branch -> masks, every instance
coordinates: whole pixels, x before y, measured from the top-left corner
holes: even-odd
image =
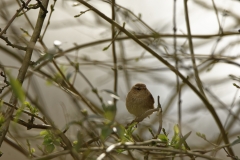
[[[21,7],[17,10],[15,14],[10,20],[7,25],[2,31],[1,33],[0,31],[0,36],[2,36],[2,34],[6,34],[6,32],[7,30],[14,20],[22,10],[22,9],[26,8],[26,7],[30,2],[32,0],[28,0],[27,2],[22,4],[22,7]]]
[[[205,96],[201,94],[198,90],[188,79],[166,60],[153,50],[141,41],[138,39],[132,34],[118,24],[114,21],[113,21],[108,17],[94,7],[88,3],[82,0],[77,0],[81,3],[89,8],[90,8],[101,17],[111,24],[113,24],[120,30],[133,40],[143,48],[153,55],[155,57],[165,65],[172,71],[181,78],[183,82],[187,84],[196,94],[202,101],[205,105],[208,110],[209,110],[217,124],[219,129],[220,130],[224,140],[225,144],[229,144],[229,141],[227,135],[223,126],[214,108],[211,103],[207,100]],[[232,150],[229,146],[228,149],[228,150]],[[232,151],[231,153],[233,153]]]
[[[152,109],[148,110],[143,114],[139,117],[136,117],[133,121],[128,124],[127,124],[125,128],[127,129],[130,125],[136,122],[137,123],[141,122],[143,120],[154,112],[157,111],[161,110],[158,108],[154,108],[156,109]]]
[[[12,48],[16,48],[20,50],[26,51],[27,47],[19,46],[21,45],[12,44],[8,39],[8,37],[0,36],[0,38],[4,40],[8,46],[11,46]]]
[[[115,40],[115,27],[113,23],[111,27],[112,31],[112,49],[113,61],[114,65],[113,69],[114,73],[114,85],[113,89],[115,93],[117,93],[118,83],[118,77],[117,62],[116,50],[115,43],[114,38]],[[112,7],[112,21],[115,21],[115,0],[112,0],[111,9]],[[116,107],[116,103],[117,101],[114,97],[113,102],[114,100],[114,104]]]
[[[161,132],[162,128],[162,108],[160,102],[160,96],[158,96],[158,105],[159,113],[158,111],[159,117],[159,126],[158,131],[155,137],[156,139]]]
[[[23,82],[27,71],[29,66],[33,50],[33,48],[36,43],[41,31],[45,17],[46,16],[43,16],[45,12],[42,10],[40,10],[38,16],[37,22],[28,46],[26,51],[25,56],[23,60],[22,65],[20,69],[18,74],[17,79],[20,82],[21,86]],[[14,110],[14,108],[10,107],[9,106],[4,116],[5,120],[5,121],[1,127],[0,132],[0,147],[8,130],[10,124],[11,118],[13,114]],[[9,103],[14,106],[16,106],[17,102],[17,98],[15,94],[12,94],[11,98]],[[47,8],[48,4],[48,0],[44,0],[43,3],[44,7]],[[4,33],[7,29],[9,27],[5,27],[5,30],[2,31],[0,35]],[[12,21],[9,22],[8,26],[10,26],[11,22],[16,18],[14,17],[13,16]],[[22,6],[18,11],[21,9],[23,9],[24,6]],[[29,0],[25,5],[31,1],[32,0]],[[18,13],[18,12],[14,15],[16,16]]]

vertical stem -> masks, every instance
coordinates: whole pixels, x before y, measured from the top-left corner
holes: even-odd
[[[174,52],[175,62],[175,66],[176,70],[178,70],[179,72],[178,63],[177,46],[177,42],[176,33],[177,29],[176,20],[176,0],[174,0],[173,9],[173,33],[174,31],[173,35],[174,39],[173,41],[174,45]],[[178,95],[178,121],[179,131],[180,129],[179,137],[180,135],[182,139],[183,138],[182,135],[182,130],[181,126],[183,125],[181,125],[182,119],[182,115],[181,98],[181,88],[179,82],[179,78],[177,74],[176,75],[176,80],[177,84],[176,87],[176,91]],[[184,157],[180,156],[182,160],[183,158]]]
[[[219,27],[219,34],[223,34],[223,29],[220,22],[218,14],[218,11],[215,3],[214,0],[212,0],[212,2],[215,12],[217,19]]]
[[[41,31],[46,14],[46,12],[41,9],[40,10],[38,16],[37,22],[33,32],[32,36],[30,40],[29,46],[27,48],[22,64],[21,69],[20,67],[19,72],[17,78],[17,80],[20,82],[21,86],[23,82],[27,71],[29,66],[33,50]],[[0,147],[8,130],[10,124],[11,118],[13,114],[14,110],[14,108],[8,107],[4,117],[5,118],[5,122],[4,123],[1,127],[0,132]],[[12,93],[12,95],[9,102],[11,105],[16,106],[17,102],[17,98],[15,94]],[[42,5],[46,8],[47,8],[49,0],[46,0],[42,2]]]
[[[130,80],[129,73],[126,68],[127,67],[127,63],[128,63],[126,60],[125,50],[124,45],[122,41],[119,41],[120,53],[122,63],[123,71],[123,75],[125,80],[124,82],[126,86],[126,89],[129,90],[131,86],[130,84]]]
[[[175,65],[176,69],[178,70],[178,63],[177,48],[176,32],[177,31],[176,20],[176,0],[174,0],[173,11],[173,25],[174,39],[173,44],[174,42],[174,49]],[[178,92],[178,122],[180,130],[181,132],[181,121],[182,117],[181,106],[181,88],[179,84],[179,78],[177,74],[176,76],[176,80],[177,84],[176,88],[176,92]]]
[[[115,40],[115,26],[116,25],[112,24],[112,51],[113,57],[114,69],[113,67],[114,73],[114,92],[117,93],[118,75],[117,66],[117,59],[116,54],[115,43],[114,38]],[[112,0],[112,20],[115,21],[115,0]],[[113,99],[114,103],[115,107],[116,105],[116,99]]]
[[[209,102],[203,90],[202,82],[201,81],[199,76],[197,67],[196,65],[194,53],[192,39],[190,25],[188,11],[187,0],[184,0],[185,17],[186,23],[188,34],[189,47],[190,49],[191,57],[193,65],[194,73],[197,85],[202,96],[203,96],[207,103],[209,103]],[[221,132],[221,133],[223,136],[225,143],[228,144],[229,142],[228,138],[225,132],[226,132],[220,120],[217,115],[216,110],[215,112],[214,108],[211,108],[211,112],[214,113],[215,116],[214,117],[215,120],[219,125]],[[234,153],[231,147],[229,147],[227,148],[230,155],[234,156]]]
[[[184,0],[184,1],[185,17],[187,29],[188,35],[189,48],[190,50],[191,58],[193,66],[194,72],[195,77],[197,85],[202,95],[206,98],[205,94],[204,93],[202,83],[199,76],[197,67],[196,65],[194,52],[192,40],[190,25],[188,11],[187,0]]]

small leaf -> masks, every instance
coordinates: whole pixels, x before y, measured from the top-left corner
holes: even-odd
[[[52,144],[48,144],[50,145],[46,145],[44,149],[47,153],[52,153],[55,148],[56,147]]]
[[[240,86],[236,85],[238,84],[233,83],[233,87],[234,86],[239,89],[240,87]]]
[[[163,142],[168,142],[168,137],[164,134],[159,134],[158,136],[158,140],[159,139]]]
[[[165,128],[162,128],[163,133],[167,136],[168,134],[166,132]]]
[[[22,103],[24,103],[25,97],[24,91],[23,90],[19,81],[13,78],[10,74],[10,73],[7,72],[7,74],[9,78],[11,87],[13,91],[13,92],[21,102]]]
[[[48,145],[53,144],[52,140],[48,138],[44,138],[44,140],[42,144],[45,146]]]
[[[77,145],[78,143],[79,142],[75,140],[74,142],[73,140],[73,146]]]
[[[115,130],[113,129],[114,132],[117,133],[121,140],[125,138],[124,137],[125,129],[123,125],[119,125],[115,127],[117,129]]]
[[[24,104],[26,107],[32,114],[37,115],[38,115],[38,109],[30,104],[28,101],[25,101]]]
[[[75,15],[74,18],[76,18],[80,16],[82,14],[77,14],[79,15]]]
[[[18,108],[15,115],[14,119],[15,123],[19,118],[23,111],[25,107],[25,105],[20,105],[22,106]]]
[[[2,126],[2,125],[5,121],[5,119],[2,113],[0,113],[0,126]]]
[[[206,138],[205,134],[199,133],[201,132],[196,132],[196,135],[199,136],[199,137],[204,139],[205,141],[206,139]]]
[[[30,152],[33,153],[35,153],[35,149],[33,148],[31,148]]]
[[[132,136],[133,133],[136,129],[137,122],[133,122],[135,123],[130,124],[126,130],[125,128],[124,141],[122,142],[130,142],[128,141],[133,142],[134,142],[134,140]]]
[[[85,141],[84,142],[84,137],[82,133],[79,131],[77,133],[77,140],[73,142],[73,145],[76,150],[79,151],[79,150],[82,146],[82,145]]]
[[[153,138],[155,136],[152,129],[150,128],[148,128],[149,131]]]
[[[108,46],[106,47],[104,47],[103,50],[104,51],[108,49],[110,47]]]
[[[112,123],[114,121],[116,114],[116,106],[114,104],[110,105],[112,104],[108,105],[103,104],[104,113],[104,117],[107,119]]]
[[[30,37],[30,34],[27,32],[29,31],[27,31],[22,28],[20,28],[22,32],[26,33],[24,34]]]
[[[180,131],[178,125],[174,125],[174,134],[178,135]]]
[[[238,136],[238,139],[234,140],[231,144],[232,146],[240,143],[240,136]]]
[[[103,126],[101,132],[101,137],[104,141],[112,132],[112,130],[110,126],[108,124],[107,126]]]
[[[171,145],[175,148],[179,149],[178,143],[179,145],[180,139],[179,133],[180,131],[178,125],[174,125],[174,135],[171,141]]]
[[[189,132],[181,138],[179,142],[176,146],[177,148],[181,148],[181,147],[183,143],[186,144],[188,151],[190,149],[187,144],[186,141],[186,139],[190,136],[191,132],[192,131]]]
[[[44,136],[48,134],[49,134],[47,130],[44,130],[40,132],[40,136]]]

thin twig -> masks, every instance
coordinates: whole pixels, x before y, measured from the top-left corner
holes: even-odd
[[[31,0],[29,0],[21,6],[16,12],[15,14],[10,20],[5,28],[0,32],[0,36],[2,36],[2,34],[6,34],[7,29],[8,29],[14,20],[22,10],[23,9],[29,4]]]
[[[0,36],[0,38],[4,40],[6,43],[6,45],[13,47],[11,48],[16,48],[20,50],[26,51],[27,47],[24,47],[20,45],[13,44],[9,41],[8,37]]]
[[[20,69],[18,74],[17,79],[20,83],[22,85],[26,74],[30,63],[33,50],[33,47],[29,47],[29,45],[26,51],[25,56],[23,60],[22,65]],[[30,43],[34,46],[37,41],[37,40],[39,37],[41,30],[45,17],[43,17],[44,13],[44,11],[42,10],[40,10],[38,16],[37,22],[32,36],[30,40]],[[10,124],[11,118],[13,114],[14,110],[14,108],[10,107],[9,106],[5,114],[5,121],[0,130],[1,134],[0,135],[0,147],[8,130]],[[17,104],[17,96],[14,94],[12,94],[11,98],[9,103],[14,106]],[[48,0],[47,0],[43,2],[44,7],[47,8],[48,4]],[[31,1],[29,0],[26,4],[27,4]],[[13,16],[12,21],[15,19]],[[10,26],[11,22],[11,20],[9,23]],[[7,26],[6,29],[4,32],[7,30]]]
[[[168,148],[160,147],[148,146],[136,145],[123,143],[119,143],[117,144],[113,144],[115,145],[110,147],[105,151],[110,152],[115,149],[123,149],[127,150],[131,149],[140,150],[146,150],[151,154],[159,154],[163,152],[169,152],[169,154],[173,153],[178,154],[186,154],[184,155],[199,157],[211,160],[223,160],[223,159],[212,157],[207,155],[201,154],[195,152],[184,150]],[[44,156],[36,158],[31,159],[33,160],[37,160],[50,159],[57,157],[61,155],[69,154],[69,151],[67,150],[63,151],[61,151]],[[79,152],[89,151],[102,151],[104,154],[105,150],[105,147],[89,147],[87,148],[81,148],[80,147]],[[103,158],[106,155],[102,155]],[[156,151],[153,151],[154,150]]]
[[[229,145],[229,141],[225,131],[221,122],[216,112],[211,103],[207,100],[205,96],[203,96],[191,82],[183,75],[177,70],[167,61],[158,54],[145,44],[138,39],[124,28],[120,26],[120,25],[113,21],[105,15],[88,3],[82,0],[77,0],[81,3],[89,8],[90,8],[96,13],[104,19],[110,23],[113,24],[120,30],[124,33],[141,46],[145,49],[160,61],[165,65],[172,71],[176,74],[193,90],[203,102],[212,115],[216,122],[219,128],[219,129],[223,135],[224,142]],[[229,146],[228,149],[228,150],[232,150]]]
[[[192,40],[191,30],[190,25],[189,19],[188,10],[187,0],[184,0],[185,17],[186,23],[188,34],[188,39],[189,45],[191,56],[192,63],[193,65],[194,73],[196,81],[198,88],[203,96],[204,96],[207,101],[207,96],[206,98],[203,88],[203,86],[198,73],[198,69],[196,65],[194,52],[194,48]]]
[[[159,118],[158,116],[159,123],[159,127],[155,137],[156,139],[161,132],[162,128],[162,121],[163,123],[162,119],[163,115],[162,117],[162,109],[160,101],[160,96],[158,96],[158,106],[159,112],[158,110]]]
[[[142,121],[147,117],[153,113],[153,112],[158,111],[161,109],[159,108],[154,108],[156,109],[152,109],[148,110],[143,114],[139,117],[136,117],[133,121],[128,124],[127,124],[125,128],[127,129],[130,125],[136,122],[137,123],[141,122]]]
[[[177,39],[176,34],[177,30],[176,17],[176,0],[174,0],[173,13],[173,30],[174,34],[173,32],[174,50],[175,63],[175,67],[178,71],[179,70],[179,66],[178,61],[179,61],[177,53]],[[181,99],[181,88],[179,82],[179,78],[176,74],[176,83],[177,81],[176,87],[176,91],[178,94],[178,121],[180,132],[181,134],[181,126],[182,116]]]
[[[54,7],[56,3],[57,0],[54,0],[54,1],[50,8],[51,8],[50,14],[47,21],[47,24],[44,30],[42,35],[39,40],[40,41],[42,41],[45,34],[49,25],[50,25],[50,20],[52,16],[53,10],[54,12]],[[39,1],[38,2],[39,4]]]
[[[115,36],[115,27],[113,23],[111,27],[112,31],[112,50],[113,60],[114,68],[113,66],[114,76],[114,85],[113,89],[115,93],[117,93],[118,83],[118,77],[117,62],[117,58],[115,46],[115,40],[114,42]],[[112,0],[111,9],[112,7],[112,21],[115,21],[115,0]],[[114,105],[116,106],[117,99],[113,98]]]
[[[93,112],[93,113],[97,114],[101,114],[103,113],[102,110],[101,110],[97,107],[93,105],[83,96],[79,93],[73,85],[67,80],[65,76],[61,70],[58,66],[54,59],[52,61],[54,65],[62,77],[63,79],[64,84],[68,85],[66,86],[69,87],[69,91],[67,88],[66,91],[68,91],[73,94],[76,95],[81,98],[81,99]]]

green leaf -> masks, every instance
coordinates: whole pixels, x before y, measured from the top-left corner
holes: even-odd
[[[79,131],[77,133],[77,140],[73,142],[73,145],[76,150],[79,151],[79,150],[82,146],[82,145],[85,141],[84,142],[84,137],[82,133]]]
[[[176,123],[176,125],[174,125],[174,135],[172,139],[170,145],[171,143],[171,146],[177,149],[184,149],[184,151],[187,147],[187,149],[189,148],[186,142],[186,140],[189,136],[191,133],[191,131],[189,132],[184,136],[183,137],[181,136],[179,127]],[[183,143],[184,145],[184,146],[182,145]]]
[[[5,119],[2,113],[0,113],[0,128],[5,121]]]
[[[4,103],[3,104],[3,100],[0,99],[0,110],[1,108],[2,107]]]
[[[40,136],[44,136],[48,134],[49,134],[47,130],[44,130],[40,132]]]
[[[55,148],[56,147],[52,144],[48,144],[50,145],[46,145],[44,148],[44,150],[48,153],[52,153]]]
[[[39,112],[37,108],[33,106],[27,101],[25,101],[24,104],[26,107],[32,114],[37,115],[38,115],[38,111]]]
[[[34,62],[34,66],[35,66],[43,62],[44,61],[52,61],[54,56],[56,52],[56,51],[52,49],[53,50],[48,50],[47,52],[43,52],[41,53],[41,57],[36,61]]]
[[[108,124],[107,126],[103,126],[101,132],[101,137],[104,141],[112,132],[112,130],[110,126]]]
[[[107,105],[103,104],[104,113],[104,117],[107,119],[111,122],[113,122],[115,118],[116,114],[116,106],[114,104],[110,105]]]
[[[119,125],[115,128],[117,128],[117,132],[121,140],[122,139],[124,138],[125,128],[123,125]]]
[[[17,98],[22,102],[20,103],[24,103],[25,99],[25,94],[21,86],[20,82],[11,76],[10,73],[6,72],[9,78],[11,87],[13,91],[13,92]]]
[[[22,28],[20,28],[21,31],[25,33],[25,36],[26,34],[29,38],[30,36],[31,35],[27,32],[29,31],[27,31]]]
[[[134,142],[134,140],[132,136],[133,132],[136,130],[136,126],[137,122],[132,123],[131,126],[130,124],[126,130],[125,128],[124,139],[123,138],[122,142]]]
[[[206,135],[202,133],[198,132],[196,132],[196,135],[201,138],[205,140],[206,140]]]
[[[75,148],[75,145],[79,144],[77,143],[79,142],[75,140],[74,142],[73,140],[73,145]]]
[[[163,133],[167,136],[168,134],[166,132],[165,128],[162,128]]]
[[[168,143],[168,137],[164,134],[159,134],[158,136],[158,140],[159,139],[164,142]]]
[[[179,133],[180,131],[178,127],[178,125],[174,125],[174,135],[171,141],[171,145],[174,146],[175,146],[179,143],[180,139]]]
[[[108,46],[106,47],[104,47],[103,50],[104,51],[108,49],[110,47]]]
[[[182,147],[183,142],[185,144],[187,149],[189,149],[189,147],[186,142],[186,139],[190,136],[191,132],[192,131],[189,132],[181,138],[180,139],[179,143],[176,145],[176,149],[177,148],[185,149],[185,147]]]
[[[35,148],[31,148],[31,151],[30,149],[31,154],[35,153],[36,149],[35,151]]]
[[[42,144],[45,146],[48,145],[53,144],[53,143],[52,139],[46,138],[44,138],[44,140]]]
[[[178,125],[174,125],[174,134],[177,135],[181,132],[180,131]]]
[[[152,129],[150,128],[148,128],[149,131],[153,138],[155,136]]]
[[[231,146],[235,145],[240,143],[240,136],[238,136],[238,139],[234,140],[231,144]]]
[[[14,121],[16,122],[19,118],[23,111],[25,107],[26,106],[22,104],[21,107],[18,108],[15,115]]]

